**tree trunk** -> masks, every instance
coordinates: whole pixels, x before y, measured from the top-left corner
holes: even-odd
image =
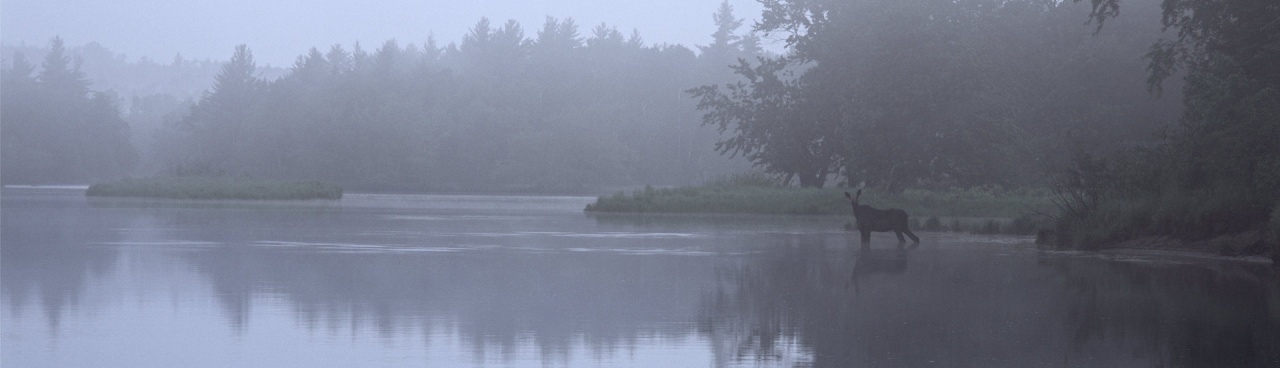
[[[818,173],[803,173],[799,174],[800,186],[803,188],[822,188],[825,183],[825,175]]]

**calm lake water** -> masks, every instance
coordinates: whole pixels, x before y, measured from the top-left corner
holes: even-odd
[[[562,197],[383,195],[350,194],[334,202],[199,202],[132,199],[89,199],[76,189],[6,188],[0,197],[1,366],[8,367],[455,367],[589,367],[888,366],[1003,367],[1280,366],[1280,278],[1270,265],[1228,260],[1038,251],[1027,238],[922,233],[920,246],[899,248],[891,234],[876,234],[869,249],[859,249],[856,234],[841,231],[845,218],[826,217],[595,215],[580,211],[592,198]]]

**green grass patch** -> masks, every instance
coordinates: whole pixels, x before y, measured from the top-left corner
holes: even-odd
[[[156,177],[158,178],[128,179],[115,182],[94,184],[86,191],[86,196],[123,197],[137,197],[183,199],[259,200],[341,199],[343,190],[340,186],[314,181],[279,181],[243,178],[221,177]]]
[[[828,215],[851,215],[851,208],[843,193],[847,188],[831,188],[823,189],[749,185],[714,184],[672,188],[657,188],[647,187],[629,194],[621,192],[608,196],[600,196],[596,202],[588,205],[585,210],[591,212],[639,212]],[[999,224],[981,223],[978,227],[988,229],[1009,226],[1018,218],[1035,213],[1048,213],[1053,207],[1049,190],[1005,190],[997,188],[980,187],[976,188],[958,188],[937,191],[927,190],[907,190],[897,194],[880,192],[875,190],[865,189],[860,202],[878,208],[900,208],[906,210],[916,221],[916,226],[923,229],[951,227],[949,223],[943,224],[944,217],[958,222],[957,218],[990,218]]]
[[[1056,226],[1058,232],[1069,235],[1063,246],[1080,249],[1097,249],[1106,245],[1149,236],[1168,236],[1189,241],[1207,240],[1216,236],[1234,234],[1267,226],[1268,212],[1276,212],[1253,193],[1235,188],[1217,186],[1194,191],[1170,190],[1157,194],[1133,196],[1110,196],[1086,212],[1083,217],[1062,216]]]

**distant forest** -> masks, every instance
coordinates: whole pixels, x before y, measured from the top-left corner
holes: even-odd
[[[324,180],[363,190],[553,192],[590,192],[626,186],[690,184],[755,167],[802,186],[864,183],[889,189],[992,185],[1009,187],[1049,185],[1049,173],[1070,165],[1079,152],[1119,152],[1138,143],[1154,143],[1183,116],[1182,78],[1149,83],[1149,50],[1164,35],[1160,0],[1127,0],[1124,16],[1109,18],[1098,28],[1090,5],[1055,1],[843,1],[777,2],[767,7],[760,23],[747,25],[725,4],[707,19],[718,26],[707,46],[648,44],[637,31],[627,34],[603,24],[583,30],[571,19],[548,18],[539,29],[528,31],[513,20],[498,25],[483,18],[456,44],[386,42],[370,51],[360,44],[312,49],[287,70],[259,69],[248,46],[236,47],[228,62],[117,62],[114,72],[101,66],[89,48],[74,58],[58,39],[51,42],[37,68],[23,56],[36,52],[6,46],[3,74],[3,183],[81,183],[127,176],[168,175],[211,175]],[[788,38],[787,55],[762,53],[760,37]],[[191,84],[202,79],[210,83],[193,95]]]
[[[20,49],[5,58],[3,182],[8,183],[82,183],[124,176],[167,175],[208,175],[319,179],[368,190],[580,192],[645,183],[664,185],[686,184],[749,168],[745,161],[725,159],[711,150],[717,132],[699,127],[694,101],[684,91],[693,86],[731,79],[727,66],[736,58],[762,55],[755,37],[725,33],[699,53],[680,45],[647,45],[636,31],[628,35],[601,23],[583,36],[573,20],[549,18],[532,38],[515,21],[496,25],[482,18],[458,44],[437,45],[432,37],[424,43],[403,45],[392,39],[371,51],[359,45],[312,49],[277,79],[258,68],[247,45],[235,48],[231,59],[209,74],[208,63],[178,60],[166,67],[146,60],[115,68],[153,83],[178,82],[174,89],[149,91],[123,82],[133,94],[122,99],[115,90],[91,91],[88,74],[90,58],[72,57],[59,38],[51,42],[40,68],[33,67]],[[75,104],[101,106],[96,116],[60,116],[72,99]],[[185,95],[186,81],[212,76],[202,95]],[[60,74],[67,74],[72,86],[54,85]],[[113,150],[112,154],[93,153],[94,147]],[[81,127],[91,125],[102,132],[91,133]],[[87,53],[105,53],[92,44]]]

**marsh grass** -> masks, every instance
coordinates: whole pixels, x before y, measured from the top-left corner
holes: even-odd
[[[708,185],[702,186],[667,188],[648,187],[630,193],[618,192],[612,195],[599,197],[596,202],[587,207],[586,211],[607,212],[725,213],[836,215],[848,214],[851,210],[843,194],[848,189],[840,188],[817,189],[809,188],[750,186]],[[1008,191],[991,188],[972,188],[941,191],[907,190],[897,195],[865,189],[861,201],[876,208],[902,208],[914,217],[986,217],[1015,218],[1023,215],[1048,211],[1052,206],[1048,192],[1040,190],[1016,190]]]
[[[1052,228],[1053,224],[1051,217],[1035,214],[1028,214],[1011,218],[1003,217],[930,217],[922,218],[912,217],[909,225],[914,230],[937,232],[958,232],[978,234],[996,234],[1035,235],[1039,230]]]
[[[1081,249],[1096,249],[1109,244],[1149,236],[1169,236],[1190,241],[1203,240],[1222,235],[1238,233],[1264,227],[1276,229],[1274,213],[1278,211],[1247,191],[1226,187],[1212,187],[1206,189],[1190,191],[1180,190],[1169,190],[1157,195],[1109,196],[1080,216],[1061,216],[1056,225],[1058,232],[1071,235],[1063,246]],[[1258,220],[1267,218],[1268,212],[1272,213],[1271,225]]]
[[[648,187],[629,193],[619,192],[609,196],[602,196],[584,209],[589,212],[692,213],[722,213],[800,215],[851,215],[851,209],[843,194],[845,188],[814,189],[768,185],[766,180],[729,180],[712,182],[702,186],[667,188]],[[1049,192],[1045,190],[1007,190],[991,187],[939,190],[907,190],[899,194],[884,193],[873,190],[864,190],[861,202],[879,208],[901,208],[911,214],[911,228],[929,231],[960,231],[977,233],[1032,234],[1039,228],[1048,226],[1047,216],[1039,215],[1053,208]]]
[[[168,198],[173,199],[218,199],[241,200],[295,200],[318,199],[341,199],[343,190],[340,186],[314,181],[277,181],[245,178],[185,176],[181,177],[162,177],[135,179],[127,179],[115,182],[93,184],[86,192],[86,196]]]

